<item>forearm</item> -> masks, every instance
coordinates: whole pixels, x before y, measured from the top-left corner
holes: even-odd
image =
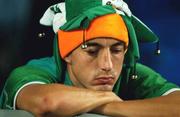
[[[180,103],[180,92],[176,92],[174,93],[169,95],[156,98],[140,100],[128,101],[119,102],[111,103],[107,104],[97,108],[95,111],[98,113],[115,117],[148,117],[146,116],[153,117],[179,117],[180,115],[180,107],[179,109]]]
[[[48,85],[33,85],[25,87],[20,93],[17,99],[17,106],[19,109],[23,109],[31,112],[37,116],[43,115],[48,113],[48,115],[63,116],[70,116],[82,113],[87,112],[97,107],[115,100],[117,101],[119,99],[112,93],[108,92],[94,91],[86,89],[77,88],[73,87],[70,87],[58,84],[50,84]]]

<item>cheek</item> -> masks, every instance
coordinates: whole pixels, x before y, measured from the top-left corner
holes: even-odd
[[[78,79],[82,80],[80,81],[88,82],[93,79],[93,78],[95,74],[95,70],[96,68],[93,61],[92,61],[86,57],[83,56],[85,55],[81,56],[79,53],[79,56],[75,58],[73,58],[74,61],[72,63],[72,68],[74,72],[74,73]],[[80,58],[82,59],[79,59]]]
[[[112,59],[113,63],[114,69],[116,72],[120,72],[122,69],[123,64],[124,60],[124,55],[120,55],[120,56],[113,57],[113,61]]]

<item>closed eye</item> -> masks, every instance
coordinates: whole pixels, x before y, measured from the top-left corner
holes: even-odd
[[[101,45],[97,43],[92,42],[88,42],[87,45],[88,48],[83,51],[87,52],[88,55],[93,56],[93,57],[98,55],[100,48],[102,48],[102,45]]]
[[[122,43],[118,43],[112,46],[111,47],[110,49],[111,53],[116,54],[124,52],[125,49],[123,44]]]
[[[91,49],[87,49],[86,52],[89,54],[87,55],[93,56],[97,56],[99,52],[99,49],[95,48],[89,48]]]
[[[120,53],[124,51],[124,49],[118,48],[113,48],[112,50],[111,48],[111,53],[114,54],[116,54]]]

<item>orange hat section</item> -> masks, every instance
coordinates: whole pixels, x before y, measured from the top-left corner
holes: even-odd
[[[95,18],[91,23],[89,27],[89,28],[86,29],[85,38],[86,41],[96,38],[101,37],[107,37],[112,38],[125,42],[125,43],[127,47],[129,42],[128,35],[128,31],[124,22],[121,16],[117,14],[109,14],[99,17]],[[83,30],[82,30],[78,29],[80,30],[66,31],[58,30],[58,43],[61,57],[63,58],[66,56],[81,44],[83,43]]]

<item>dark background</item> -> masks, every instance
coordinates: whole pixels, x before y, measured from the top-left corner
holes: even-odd
[[[2,88],[6,79],[11,71],[16,67],[25,64],[29,60],[35,58],[39,58],[52,55],[53,32],[51,27],[44,27],[39,24],[39,20],[47,8],[51,5],[60,2],[60,0],[49,0],[43,1],[45,0],[0,0],[0,92]],[[129,5],[133,14],[142,20],[146,24],[159,36],[161,41],[160,45],[161,49],[161,55],[158,56],[154,55],[155,44],[140,44],[141,56],[141,62],[151,67],[155,70],[163,75],[166,79],[179,85],[180,85],[179,73],[180,73],[179,67],[180,65],[180,28],[180,0],[151,0],[147,1],[137,0],[125,0]],[[46,36],[42,38],[38,38],[38,34],[44,32],[45,32]]]

